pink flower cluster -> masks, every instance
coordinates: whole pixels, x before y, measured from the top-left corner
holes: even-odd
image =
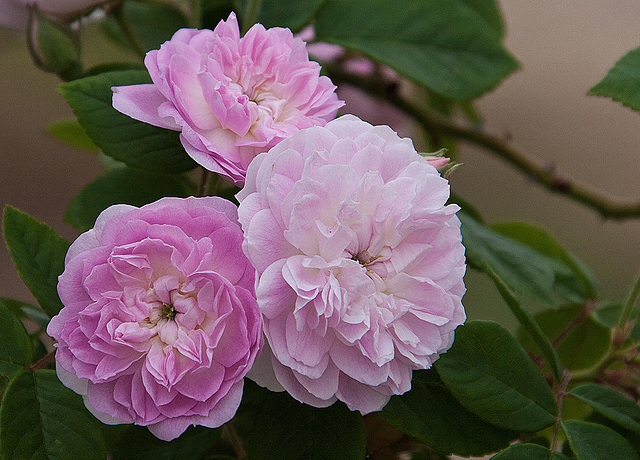
[[[65,307],[51,321],[47,332],[57,340],[57,373],[64,384],[84,396],[86,406],[104,423],[133,423],[146,426],[158,437],[170,441],[192,424],[217,427],[231,419],[240,403],[245,375],[276,391],[286,390],[296,399],[320,408],[339,400],[364,413],[380,410],[392,396],[410,390],[413,370],[427,368],[452,345],[455,329],[466,320],[463,307],[465,260],[456,205],[447,205],[449,186],[436,170],[449,160],[420,156],[409,139],[401,138],[387,126],[373,126],[349,115],[331,121],[340,105],[331,83],[308,58],[304,44],[287,30],[256,25],[241,39],[234,14],[213,31],[181,30],[158,51],[151,51],[145,60],[154,84],[114,88],[113,106],[135,118],[180,132],[186,151],[203,166],[245,186],[238,196],[240,208],[221,198],[165,198],[140,208],[124,205],[111,206],[100,215],[93,229],[80,236],[70,247],[57,290]]]
[[[84,396],[87,407],[104,423],[134,423],[147,426],[159,438],[169,440],[178,436],[190,425],[219,426],[233,417],[241,400],[244,376],[251,367],[262,345],[262,326],[254,292],[254,270],[240,249],[243,238],[237,219],[237,209],[232,203],[217,197],[183,199],[167,197],[141,208],[124,205],[111,206],[99,216],[93,229],[80,236],[71,246],[66,257],[66,267],[59,279],[58,292],[65,307],[50,322],[47,331],[58,343],[56,357],[58,375],[65,385]]]
[[[316,62],[310,61],[303,40],[293,37],[291,30],[280,28],[266,29],[257,23],[241,39],[236,16],[232,13],[226,22],[222,20],[214,30],[181,29],[158,50],[148,52],[145,62],[154,84],[114,87],[113,105],[116,109],[136,119],[161,127],[181,131],[181,140],[188,154],[203,167],[226,177],[241,186],[249,163],[258,154],[267,150],[300,129],[321,125],[334,118],[338,109],[343,105],[334,92],[335,87],[327,77],[319,76],[320,67]]]
[[[262,355],[271,361],[249,376],[272,389],[283,388],[300,401],[316,406],[328,406],[337,399],[345,402],[350,409],[366,413],[382,409],[391,395],[409,391],[413,369],[426,369],[452,344],[455,328],[466,319],[461,301],[464,291],[465,260],[456,205],[445,205],[449,197],[449,185],[429,163],[417,153],[409,139],[400,139],[388,126],[375,127],[348,114],[323,126],[300,131],[257,158],[250,164],[244,189],[237,195],[240,201],[239,216],[245,235],[243,248],[259,274],[256,291],[270,352]]]

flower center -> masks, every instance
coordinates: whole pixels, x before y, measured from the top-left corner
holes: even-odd
[[[375,256],[376,257],[371,256],[367,250],[364,250],[360,252],[352,255],[351,259],[356,261],[360,263],[361,265],[366,267],[368,265],[372,263],[377,259],[381,257],[381,255]]]
[[[162,306],[162,310],[160,316],[162,318],[169,320],[173,320],[175,317],[177,312],[176,311],[174,306],[163,302]]]

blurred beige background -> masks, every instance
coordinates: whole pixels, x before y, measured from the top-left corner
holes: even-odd
[[[613,1],[609,0],[503,0],[502,5],[507,25],[507,45],[524,67],[478,103],[488,132],[511,135],[514,143],[559,171],[617,197],[640,201],[640,115],[608,99],[586,96],[587,92],[623,54],[640,45],[640,3],[636,0]],[[56,90],[57,79],[40,71],[31,65],[21,33],[3,30],[0,34],[0,93],[2,100],[0,131],[0,198],[52,226],[71,241],[78,233],[63,222],[62,217],[67,203],[83,186],[100,172],[99,162],[94,155],[63,146],[46,135],[45,128],[51,122],[72,116],[71,111]],[[565,198],[547,192],[487,152],[465,146],[458,159],[465,164],[452,177],[453,188],[478,208],[489,222],[521,220],[542,225],[567,248],[583,260],[601,278],[604,297],[616,300],[624,297],[640,268],[640,219],[620,222],[603,221],[597,213]],[[472,273],[466,278],[469,290],[465,302],[470,317],[491,319],[506,318],[509,325],[515,324],[489,282],[479,275]],[[30,295],[13,270],[8,254],[3,248],[0,252],[0,295],[28,300]],[[99,47],[104,59],[123,60],[116,49]],[[95,47],[83,50],[85,61],[91,62]]]

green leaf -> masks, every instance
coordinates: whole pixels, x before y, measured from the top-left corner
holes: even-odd
[[[50,318],[42,309],[31,304],[17,300],[3,297],[0,297],[0,301],[17,317],[31,320],[43,329],[47,327]]]
[[[566,435],[570,445],[578,460],[610,460],[614,459],[637,460],[640,458],[633,448],[625,438],[608,427],[594,423],[577,420],[567,420],[560,423]]]
[[[492,457],[492,460],[568,460],[568,457],[560,453],[553,453],[546,447],[536,444],[526,444],[516,444],[511,446],[503,451]]]
[[[617,326],[617,322],[620,317],[622,311],[623,305],[619,303],[604,303],[594,314],[595,319],[602,324],[611,329]],[[636,323],[631,331],[630,338],[636,341],[640,341],[640,322],[636,321]],[[640,315],[640,306],[636,306],[633,310],[630,319],[637,319]]]
[[[68,207],[65,216],[66,222],[82,230],[87,230],[91,228],[99,214],[108,207],[115,204],[128,204],[138,207],[155,201],[165,196],[185,197],[196,194],[195,188],[189,180],[182,176],[153,173],[127,168],[118,168],[107,171],[83,188],[81,192],[73,198]]]
[[[249,457],[253,460],[273,459],[280,460],[305,458],[310,460],[317,459],[355,459],[360,460],[365,457],[365,433],[361,415],[357,412],[350,411],[341,403],[337,403],[327,408],[319,409],[297,402],[286,393],[274,393],[258,386],[246,379],[242,404],[234,420],[242,438],[247,441]]]
[[[503,38],[505,30],[504,20],[499,6],[496,0],[460,0],[465,4],[476,12],[495,32],[500,38]]]
[[[564,250],[554,238],[541,228],[529,224],[518,222],[504,223],[492,225],[491,228],[501,234],[507,237],[517,241],[545,255],[561,262],[571,269],[574,275],[563,281],[574,290],[581,293],[586,297],[593,300],[598,298],[599,284],[592,272],[578,259]]]
[[[486,422],[460,405],[444,385],[434,370],[413,372],[412,389],[403,395],[394,396],[378,415],[390,425],[404,433],[417,439],[429,447],[447,455],[480,456],[494,452],[505,447],[517,437],[517,433],[499,428]]]
[[[303,3],[296,0],[261,0],[256,22],[262,24],[265,28],[278,27],[287,27],[295,33],[310,23],[326,0],[307,0]],[[235,11],[242,30],[245,15],[249,4],[249,0],[205,0],[203,7],[203,22],[210,28],[214,28],[220,20],[226,20],[231,11]]]
[[[154,172],[179,173],[195,168],[196,164],[186,153],[180,142],[178,132],[156,127],[133,119],[119,112],[112,107],[112,87],[150,83],[150,77],[146,71],[128,70],[122,71],[107,72],[97,75],[80,79],[60,85],[59,90],[71,106],[79,121],[95,144],[107,155],[132,167]]]
[[[0,301],[0,373],[11,377],[20,372],[26,365],[30,364],[33,356],[33,350],[31,344],[30,338],[23,324],[11,311],[4,303]]]
[[[106,453],[99,422],[85,409],[81,397],[62,385],[52,370],[40,370],[35,373],[24,371],[13,378],[3,396],[0,412],[0,430],[1,436],[0,457],[7,460],[30,458],[49,458],[63,460],[78,460],[105,459]]]
[[[274,27],[285,27],[290,29],[294,32],[298,31],[311,21],[311,19],[315,16],[325,0],[306,0],[303,5],[297,0],[263,0],[261,4],[260,11],[258,17],[258,22],[262,24],[267,28]]]
[[[594,383],[587,383],[574,388],[568,393],[576,398],[588,404],[596,411],[612,420],[623,427],[640,434],[640,407],[637,403],[618,392],[610,388]]]
[[[606,417],[595,411],[591,411],[583,420],[606,426],[620,434],[630,443],[636,452],[640,452],[640,434],[625,428]],[[569,399],[565,399],[565,403],[568,401],[574,401],[578,403],[583,404],[577,400]]]
[[[143,50],[147,51],[160,48],[163,43],[171,38],[177,30],[188,27],[188,23],[187,19],[178,7],[165,3],[131,0],[129,0],[123,3],[121,14],[123,19],[141,44]]]
[[[521,302],[526,304],[550,306],[584,303],[587,296],[584,290],[575,286],[583,286],[575,283],[576,274],[566,264],[559,260],[547,256],[513,239],[506,237],[473,219],[464,213],[457,213],[463,225],[461,229],[466,252],[467,262],[472,266],[482,270],[486,262],[512,291]]]
[[[47,133],[61,142],[72,147],[84,150],[100,150],[93,142],[84,129],[76,120],[66,120],[52,123],[47,128]]]
[[[3,226],[3,233],[8,249],[19,275],[46,313],[50,316],[54,316],[63,306],[57,294],[57,288],[58,276],[64,271],[64,260],[69,244],[51,228],[28,215],[10,206],[6,206],[4,211]]]
[[[492,89],[507,75],[518,68],[518,63],[503,47],[500,39],[483,17],[461,0],[452,0],[445,2],[438,0],[404,0],[400,8],[396,3],[385,0],[370,0],[355,2],[348,0],[328,0],[320,10],[315,23],[316,36],[318,40],[337,44],[361,52],[377,61],[393,68],[406,77],[441,95],[458,100],[473,99]]]
[[[190,427],[178,438],[169,443],[158,439],[145,427],[131,425],[126,427],[118,446],[112,455],[113,460],[169,460],[198,459],[202,458],[219,442],[221,429],[212,429],[200,426]]]
[[[557,408],[554,396],[544,378],[524,350],[508,332],[496,323],[485,321],[471,321],[457,329],[455,340],[451,348],[435,362],[435,366],[446,386],[461,404],[488,422],[503,428],[518,431],[536,432],[555,423]]]
[[[0,373],[0,401],[10,381],[10,377],[4,374]],[[1,440],[1,432],[0,434],[0,442]]]
[[[610,331],[589,316],[572,329],[559,343],[556,348],[562,362],[572,372],[591,368],[600,362],[609,349],[610,339]],[[561,334],[570,323],[583,314],[581,306],[576,305],[557,309],[550,309],[536,314],[534,318],[548,339],[553,341]],[[518,330],[518,338],[525,348],[535,353],[539,353],[540,349],[525,335]]]
[[[36,5],[29,9],[29,17],[27,29],[27,42],[30,53],[37,66],[46,71],[58,74],[67,81],[81,75],[82,69],[79,62],[80,54],[80,43],[76,34],[67,26],[52,20],[40,12]]]
[[[563,367],[557,352],[552,346],[548,338],[530,314],[522,308],[520,304],[509,289],[487,263],[486,270],[494,282],[500,293],[514,315],[518,320],[521,326],[529,335],[539,348],[547,363],[551,369],[556,382],[562,382],[563,378]]]
[[[636,111],[640,111],[640,47],[629,52],[624,56],[610,69],[605,78],[589,90],[589,94],[593,95],[609,97]]]

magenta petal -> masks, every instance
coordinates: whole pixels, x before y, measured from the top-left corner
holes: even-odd
[[[163,420],[164,421],[148,426],[149,431],[158,438],[164,441],[170,441],[178,437],[190,426],[194,424],[190,418],[186,417],[180,417]]]
[[[260,24],[255,25],[241,38],[236,16],[232,12],[226,21],[221,21],[214,30],[181,29],[158,50],[149,51],[144,61],[154,84],[115,88],[113,104],[116,109],[138,120],[158,126],[181,131],[180,139],[188,154],[203,167],[224,176],[241,186],[252,159],[300,129],[326,124],[343,104],[335,94],[335,87],[326,76],[320,76],[320,67],[316,62],[310,61],[304,43],[287,29],[279,28],[266,29]]]
[[[210,367],[206,368],[187,374],[181,381],[176,384],[176,390],[187,397],[197,401],[204,401],[212,397],[219,389],[223,381],[225,368],[220,364],[213,362]]]
[[[336,393],[339,399],[344,402],[352,410],[358,410],[364,413],[376,412],[382,409],[390,399],[390,395],[382,393],[375,387],[362,384],[352,379],[345,378],[340,381],[338,392]]]
[[[293,370],[281,364],[275,357],[272,361],[274,372],[277,379],[291,396],[297,400],[315,407],[327,407],[331,405],[336,401],[335,395],[327,399],[322,399],[314,395],[297,379]]]
[[[242,396],[244,380],[241,379],[229,388],[223,398],[218,401],[214,409],[212,409],[208,415],[198,419],[198,424],[211,428],[216,428],[231,420],[235,414],[240,404]]]
[[[65,271],[59,278],[59,292],[66,305],[51,321],[48,330],[57,341],[57,365],[61,381],[84,397],[86,406],[104,423],[134,423],[148,427],[164,439],[173,439],[190,425],[201,424],[210,426],[225,422],[233,416],[241,398],[242,381],[262,347],[262,324],[254,291],[254,271],[242,250],[242,234],[234,204],[220,198],[164,198],[141,208],[117,206],[105,210],[97,220],[96,227],[80,237],[67,256]]]
[[[267,319],[273,319],[296,300],[296,294],[283,277],[282,271],[287,259],[282,259],[270,265],[269,265],[263,273],[258,284],[258,289],[256,293],[261,312]]]
[[[331,400],[337,393],[338,389],[340,372],[336,366],[331,363],[320,378],[312,379],[304,375],[294,372],[293,374],[298,382],[300,382],[305,389],[314,396],[322,400]]]
[[[112,87],[114,93],[112,103],[115,109],[137,120],[160,127],[175,130],[180,130],[180,126],[168,117],[161,117],[158,112],[159,106],[166,102],[166,98],[159,92],[153,84]]]
[[[112,417],[123,420],[123,423],[130,423],[134,421],[127,409],[116,401],[114,397],[114,392],[115,382],[108,382],[110,383],[95,384],[89,383],[86,395],[92,407],[97,411]]]

